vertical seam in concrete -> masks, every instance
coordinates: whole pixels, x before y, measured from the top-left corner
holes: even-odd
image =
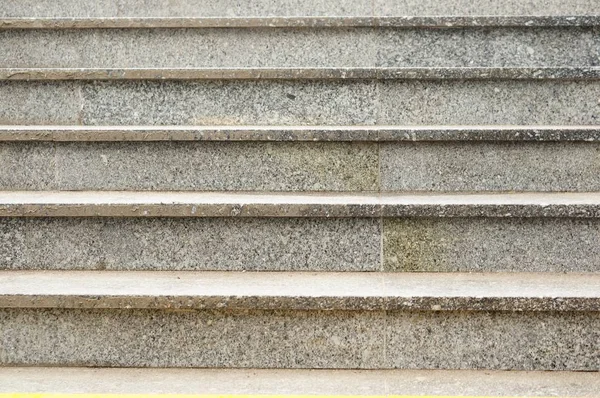
[[[77,83],[77,88],[79,100],[78,125],[83,125],[83,121],[84,103],[84,98],[83,94],[82,85],[83,84]]]

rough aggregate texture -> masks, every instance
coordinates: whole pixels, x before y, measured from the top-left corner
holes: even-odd
[[[503,0],[491,2],[487,0],[458,0],[441,2],[434,0],[407,0],[403,1],[385,0],[368,1],[364,0],[356,0],[351,2],[336,0],[325,2],[317,0],[261,0],[249,2],[240,2],[232,0],[184,0],[166,3],[160,0],[103,0],[99,1],[85,0],[74,2],[67,0],[5,0],[0,7],[0,16],[9,17],[172,17],[183,16],[187,17],[262,16],[360,16],[383,15],[403,16],[456,15],[540,15],[549,16],[572,15],[598,15],[597,3],[593,0],[571,0],[567,2],[556,0],[535,0],[531,1]]]
[[[159,142],[155,143],[0,143],[0,155],[5,166],[0,171],[0,188],[7,190],[147,190],[192,190],[211,191],[215,190],[270,191],[370,191],[378,189],[378,150],[376,144],[343,143],[190,143]]]
[[[353,312],[255,311],[233,312],[199,311],[166,311],[32,310],[1,310],[0,315],[0,362],[7,365],[115,366],[144,367],[150,366],[193,367],[381,368],[515,369],[532,370],[597,370],[600,366],[600,355],[598,351],[600,313],[553,313],[451,312]]]
[[[381,172],[381,191],[387,191],[581,191],[600,191],[600,146],[589,142],[571,143],[448,143],[406,143],[402,144],[390,143],[381,144],[380,156]]]
[[[244,220],[222,219],[103,219],[97,218],[17,219],[2,218],[0,222],[0,269],[181,270],[365,270],[380,270],[380,228],[378,220],[362,219],[328,220],[304,219],[250,219]]]
[[[600,81],[382,81],[347,81],[343,82],[285,81],[155,82],[61,82],[45,83],[16,81],[0,83],[0,122],[7,125],[13,124],[152,125],[418,125],[596,125],[600,119]]]
[[[480,218],[458,219],[409,218],[407,219],[386,219],[383,223],[383,254],[384,270],[389,271],[422,272],[517,272],[521,271],[540,272],[598,272],[600,268],[600,251],[597,243],[600,238],[600,223],[594,220],[556,219],[531,218],[527,219],[500,219]]]
[[[600,66],[600,34],[598,28],[479,28],[447,29],[413,29],[384,27],[377,28],[296,29],[284,28],[128,29],[0,30],[0,46],[6,49],[6,56],[0,62],[1,68],[266,68],[307,68],[442,67],[528,67],[532,68],[569,66],[580,67]],[[170,77],[167,71],[163,77]]]

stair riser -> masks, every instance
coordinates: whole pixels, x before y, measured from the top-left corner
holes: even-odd
[[[595,219],[489,218],[327,219],[218,219],[202,218],[186,219],[152,218],[148,219],[74,218],[1,218],[0,223],[0,269],[177,270],[367,271],[494,272],[600,272],[600,221]]]
[[[265,0],[249,2],[240,2],[233,0],[188,0],[168,3],[168,8],[162,0],[90,0],[74,2],[67,0],[5,0],[0,8],[0,16],[25,17],[46,17],[50,16],[79,17],[99,16],[106,17],[146,16],[151,17],[198,16],[207,17],[240,16],[244,17],[272,15],[283,16],[324,16],[417,15],[574,15],[598,14],[597,3],[593,0],[572,0],[568,2],[557,0],[535,1],[502,0],[491,2],[487,0],[456,0],[452,1],[422,0],[397,1],[391,0],[355,0],[351,2],[343,0],[333,0],[325,2],[318,0],[297,0],[273,1]]]
[[[494,124],[527,125],[597,125],[600,115],[600,81],[594,81],[375,81],[351,82],[265,81],[216,81],[212,82],[95,82],[6,82],[0,85],[0,123],[4,124],[165,125],[368,125],[376,124],[409,125],[479,125]]]
[[[0,31],[0,46],[7,54],[0,61],[0,67],[39,68],[171,68],[204,67],[210,68],[273,67],[465,67],[487,66],[504,67],[510,66],[531,67],[566,65],[581,66],[600,66],[600,36],[598,28],[509,28],[425,29],[358,28],[324,29],[157,29],[113,30],[109,29],[61,30],[14,30]]]
[[[570,191],[600,191],[600,144],[587,142],[508,143],[476,142],[421,143],[327,142],[161,142],[105,143],[0,142],[0,190],[145,190],[268,191]]]
[[[359,312],[250,311],[240,312],[198,311],[85,310],[21,310],[0,310],[0,362],[5,365],[125,366],[130,367],[217,367],[298,368],[410,368],[560,370],[599,370],[600,364],[597,342],[600,338],[600,314],[592,312],[539,313],[485,312]]]

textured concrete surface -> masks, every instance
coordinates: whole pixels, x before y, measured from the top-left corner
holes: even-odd
[[[388,143],[380,145],[381,191],[600,191],[600,146],[588,142],[570,143]]]
[[[478,80],[482,79],[517,80],[584,80],[600,78],[600,67],[596,66],[586,67],[451,67],[383,67],[365,68],[361,67],[287,68],[188,68],[24,68],[0,68],[0,80],[50,81],[55,80],[209,80],[370,80],[378,79],[385,80]]]
[[[83,190],[87,189],[112,190],[199,190],[203,191],[226,190],[259,191],[372,191],[378,189],[378,149],[376,144],[356,143],[220,143],[213,142],[194,143],[157,142],[153,143],[0,143],[0,153],[4,167],[0,169],[0,188],[6,190]]]
[[[278,16],[261,16],[205,17],[201,16],[185,17],[180,16],[172,17],[165,16],[153,17],[81,17],[22,17],[0,16],[0,29],[99,29],[116,28],[121,29],[144,28],[305,28],[375,27],[415,28],[453,28],[476,27],[513,27],[517,28],[530,27],[600,27],[600,15],[572,15],[554,16],[544,15],[540,16],[522,15],[470,16],[462,15],[420,16]]]
[[[339,0],[324,2],[317,0],[285,0],[279,1],[261,0],[248,3],[231,0],[184,0],[166,3],[159,0],[107,0],[97,1],[87,0],[74,3],[68,0],[59,1],[45,0],[5,0],[0,9],[0,16],[23,17],[90,17],[94,16],[111,17],[145,16],[156,17],[196,16],[211,17],[234,16],[345,16],[400,15],[412,16],[425,15],[598,15],[597,3],[593,0],[572,0],[568,2],[557,0],[535,0],[526,2],[515,0],[503,0],[491,2],[486,0],[458,0],[441,2],[434,0],[409,0],[400,2],[392,0],[378,0],[374,1],[358,0],[350,2]]]
[[[517,219],[464,218],[448,219],[413,219],[386,219],[383,224],[384,236],[383,245],[384,269],[388,271],[422,271],[445,272],[460,271],[464,272],[483,271],[488,272],[509,271],[560,272],[598,272],[600,268],[600,251],[597,244],[600,238],[600,224],[594,220],[570,219],[545,219],[539,218]]]
[[[137,309],[302,310],[354,310],[514,311],[557,312],[572,311],[585,312],[600,311],[600,274],[575,274],[509,273],[481,274],[367,273],[363,272],[339,273],[262,272],[258,273],[234,272],[143,272],[21,271],[0,271],[0,308],[121,309]]]
[[[372,370],[301,370],[263,369],[133,369],[45,368],[6,368],[0,368],[0,392],[57,393],[167,394],[226,394],[281,395],[286,394],[301,395],[391,395],[494,396],[570,396],[596,396],[600,386],[600,376],[593,372],[522,372],[518,371]]]
[[[429,29],[383,28],[298,29],[248,28],[208,29],[152,29],[6,30],[0,31],[0,47],[5,48],[6,56],[0,62],[2,68],[246,68],[273,67],[277,68],[328,67],[489,67],[600,66],[600,42],[598,28],[520,28]]]
[[[381,269],[380,248],[381,234],[379,221],[375,219],[256,219],[238,220],[216,219],[110,219],[92,218],[70,219],[14,219],[2,218],[0,222],[0,269],[86,269],[131,270],[287,270],[372,271]]]
[[[185,0],[165,2],[160,0],[103,0],[98,2],[89,0],[79,1],[75,3],[68,0],[57,1],[49,0],[6,0],[0,10],[0,15],[16,17],[32,17],[36,16],[51,17],[89,17],[93,16],[114,17],[125,17],[129,16],[144,17],[166,17],[181,16],[188,17],[197,16],[208,17],[239,16],[243,17],[256,16],[305,16],[370,15],[372,11],[372,0],[355,0],[350,3],[344,0],[336,0],[325,2],[318,0],[284,0],[280,1],[260,0],[249,3],[232,0]]]
[[[252,141],[354,141],[358,142],[453,141],[500,142],[576,141],[591,142],[600,141],[600,126],[408,126],[163,126],[41,126],[29,125],[0,126],[0,141],[110,142],[115,141]]]
[[[371,193],[304,193],[226,192],[138,191],[0,191],[0,217],[170,217],[200,218],[209,217],[297,217],[318,218],[349,217],[354,218],[393,217],[496,217],[500,218],[541,217],[600,218],[600,193],[499,193],[481,194]]]
[[[375,84],[367,82],[276,82],[259,81],[255,82],[218,82],[196,83],[167,82],[161,83],[153,82],[112,84],[98,83],[81,83],[83,100],[82,124],[98,125],[107,124],[218,124],[222,125],[243,124],[303,124],[373,124],[376,95]]]
[[[51,84],[40,82],[32,82],[24,84],[17,84],[0,82],[0,123],[5,125],[24,124],[80,124],[81,99],[80,90],[77,86],[69,83]]]
[[[403,1],[385,0],[374,0],[374,14],[379,15],[599,15],[598,6],[596,0],[571,0],[567,2],[559,0],[533,0],[529,1],[515,0],[498,0],[494,1],[484,0],[454,0],[450,1],[422,0],[407,0]]]
[[[596,125],[600,116],[600,81],[389,81],[347,81],[343,82],[283,81],[163,82],[56,82],[43,84],[36,82],[5,82],[0,85],[0,123],[7,125],[15,124],[154,125],[444,125]]]
[[[0,142],[0,152],[5,167],[0,170],[0,188],[7,190],[157,190],[250,191],[457,191],[526,191],[591,192],[600,190],[600,146],[595,142],[387,142],[378,147],[376,143],[310,142],[299,143],[285,142],[172,142],[98,143]],[[408,139],[397,132],[367,130],[363,139],[369,139],[374,134],[390,135],[392,139]],[[578,132],[571,138],[568,130],[558,134],[568,139],[583,138]],[[580,132],[593,140],[598,129]],[[85,140],[95,132],[89,131],[75,136]],[[343,130],[325,137],[342,137]],[[305,140],[318,134],[307,130]],[[272,130],[270,136],[289,137]],[[482,131],[474,139],[487,139]],[[143,131],[136,134],[142,139],[147,139]],[[120,138],[128,133],[124,131],[115,133]],[[215,134],[215,140],[230,138]],[[183,139],[193,139],[193,133]],[[164,138],[173,138],[169,132]],[[436,137],[443,139],[441,131]],[[430,135],[423,133],[423,140]],[[293,137],[306,133],[301,131]]]
[[[299,368],[348,367],[369,368],[379,367],[382,363],[384,314],[380,312],[302,312],[256,312],[183,311],[119,310],[108,311],[88,310],[19,310],[0,310],[0,363],[5,365],[46,364],[144,367],[149,366]]]
[[[563,125],[583,124],[588,125],[597,124],[600,116],[600,85],[595,82],[540,82],[500,81],[463,82],[459,81],[437,82],[401,82],[383,81],[378,84],[379,91],[376,118],[378,124],[425,125],[505,124],[524,125],[558,124]]]
[[[341,143],[210,143],[162,143],[153,144],[65,144],[56,146],[57,172],[57,187],[66,190],[97,189],[107,190],[134,189],[185,190],[300,191],[367,191],[378,190],[378,148],[375,144]]]
[[[600,369],[599,331],[600,313],[559,313],[461,312],[389,312],[386,316],[386,352],[385,367],[398,368],[455,369],[570,370],[591,370],[596,371]]]
[[[0,362],[5,365],[120,366],[307,368],[462,368],[545,370],[598,370],[600,366],[598,343],[600,339],[600,313],[454,312],[312,311],[200,311],[8,309],[0,311]]]

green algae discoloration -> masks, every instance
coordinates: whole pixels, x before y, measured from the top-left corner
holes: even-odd
[[[385,219],[383,225],[383,262],[385,271],[406,272],[430,272],[453,271],[445,261],[447,245],[451,244],[452,237],[445,233],[445,229],[438,220],[425,218],[408,218],[404,219]]]

